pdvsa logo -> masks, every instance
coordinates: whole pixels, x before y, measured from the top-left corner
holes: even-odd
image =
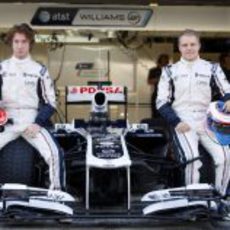
[[[122,94],[123,92],[123,88],[121,87],[113,87],[109,86],[103,87],[99,89],[96,87],[88,87],[84,86],[82,87],[73,87],[70,89],[70,93],[73,94],[94,94],[99,90],[105,92],[107,94]]]

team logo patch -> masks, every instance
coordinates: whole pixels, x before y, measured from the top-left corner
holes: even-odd
[[[202,73],[195,73],[196,78],[197,77],[204,78],[209,78],[210,76],[211,75],[207,75]]]

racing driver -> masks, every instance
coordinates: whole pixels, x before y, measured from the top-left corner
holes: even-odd
[[[9,142],[21,136],[35,148],[41,155],[49,167],[50,190],[51,189],[59,190],[63,188],[64,177],[63,176],[63,161],[61,157],[61,152],[55,143],[52,137],[45,127],[48,121],[55,111],[55,94],[53,84],[46,67],[33,60],[29,54],[34,42],[34,31],[26,24],[20,24],[12,27],[9,31],[6,37],[6,42],[12,47],[12,57],[0,63],[0,86],[2,98],[1,99],[1,106],[6,110],[8,117],[12,119],[13,124],[7,124],[5,128],[4,132],[0,133],[0,149],[4,147]]]
[[[211,63],[199,57],[199,51],[201,46],[199,36],[197,32],[193,30],[186,30],[178,37],[178,45],[181,56],[180,60],[173,65],[165,67],[160,79],[157,98],[157,107],[160,113],[168,122],[173,128],[174,135],[180,154],[180,158],[182,162],[191,162],[186,165],[185,172],[185,185],[199,183],[200,175],[199,170],[202,164],[199,158],[198,143],[201,143],[214,160],[215,168],[215,188],[223,195],[225,195],[229,183],[230,175],[230,154],[228,146],[221,146],[217,141],[210,138],[205,127],[206,113],[212,98],[213,91],[217,88],[222,97],[222,99],[225,103],[224,107],[226,112],[230,112],[230,86],[222,70],[218,64]]]

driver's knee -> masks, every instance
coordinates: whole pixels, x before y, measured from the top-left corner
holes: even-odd
[[[213,158],[213,159],[215,167],[219,167],[224,166],[227,160],[225,156],[223,155],[225,154],[220,154],[216,156]]]

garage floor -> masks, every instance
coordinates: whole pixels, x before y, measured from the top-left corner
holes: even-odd
[[[206,230],[223,229],[226,230],[230,228],[228,227],[215,227],[213,226],[209,223],[194,223],[192,224],[179,225],[169,226],[158,226],[151,228],[112,228],[114,227],[108,228],[91,228],[93,230],[130,230],[135,229],[148,230],[152,229],[161,230],[170,230],[168,229],[177,230],[185,230],[183,229],[190,230],[201,230],[205,229]],[[77,229],[79,230],[84,229],[89,229],[89,228],[85,228],[73,227],[66,225],[58,226],[48,226],[45,224],[43,225],[38,226],[40,227],[26,226],[28,227],[20,226],[15,226],[9,227],[11,226],[6,227],[2,226],[1,225],[0,230],[4,229],[5,230],[12,230],[21,229],[19,230],[28,229],[38,230],[43,229],[49,230],[64,229]]]

